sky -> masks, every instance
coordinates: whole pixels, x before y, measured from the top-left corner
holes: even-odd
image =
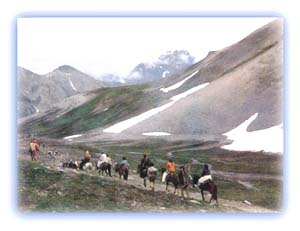
[[[17,64],[38,74],[45,74],[62,65],[70,65],[97,78],[106,73],[112,73],[121,76],[125,76],[139,63],[153,61],[166,52],[183,49],[189,51],[198,61],[205,57],[209,51],[221,49],[241,40],[250,33],[275,19],[258,17],[244,18],[239,17],[231,18],[208,18],[194,17],[190,18],[176,17],[171,18],[147,17],[140,18],[128,17],[119,17],[115,18],[101,17],[62,18],[56,17],[34,17],[30,18],[18,18],[17,23]]]

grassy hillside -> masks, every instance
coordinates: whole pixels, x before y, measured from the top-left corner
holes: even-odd
[[[125,183],[120,180],[113,180],[109,178],[101,178],[95,175],[89,175],[85,173],[80,173],[56,171],[48,168],[38,163],[34,163],[27,161],[19,161],[19,210],[24,211],[53,212],[139,212],[164,211],[196,211],[204,208],[210,209],[208,204],[201,205],[197,204],[193,204],[187,201],[183,201],[178,197],[172,194],[167,194],[163,192],[158,192],[146,191]]]
[[[138,113],[143,110],[145,106],[149,106],[155,103],[155,97],[146,94],[144,91],[147,87],[147,85],[141,85],[139,86],[131,86],[100,89],[96,91],[97,95],[96,97],[82,105],[73,109],[65,114],[54,119],[49,120],[46,116],[28,122],[21,127],[21,130],[25,133],[34,134],[40,136],[46,136],[54,138],[62,137],[79,133],[95,128],[102,127],[118,121],[123,120],[130,116]],[[49,111],[49,116],[51,113],[55,114],[55,112]]]

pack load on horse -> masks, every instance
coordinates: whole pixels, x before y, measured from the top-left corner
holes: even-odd
[[[97,162],[97,170],[99,170],[99,172],[98,173],[103,175],[105,172],[107,177],[108,174],[111,178],[112,177],[111,173],[112,161],[110,157],[108,157],[108,155],[103,152],[102,153],[99,158]]]
[[[122,178],[122,176],[124,180],[128,180],[129,170],[129,163],[126,158],[127,157],[123,157],[121,162],[116,164],[115,167],[115,171],[118,172],[119,176],[119,178]]]
[[[145,152],[143,155],[143,159],[142,157],[141,162],[138,166],[138,170],[137,170],[141,178],[144,179],[144,185],[146,188],[146,180],[148,168],[150,167],[151,163],[150,159],[148,158],[148,154]]]

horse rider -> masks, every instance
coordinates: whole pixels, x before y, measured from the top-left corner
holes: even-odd
[[[100,167],[102,163],[107,163],[111,165],[112,167],[112,161],[110,157],[109,158],[108,154],[105,154],[103,151],[99,158],[97,162],[97,166],[98,168]]]
[[[145,177],[147,176],[147,168],[150,166],[151,162],[149,157],[148,159],[148,153],[145,152],[143,155],[143,159],[142,157],[139,169],[139,173],[141,178],[144,178],[144,185],[146,188],[146,181]]]
[[[129,169],[128,171],[129,167],[129,163],[127,159],[125,158],[127,157],[123,157],[121,163],[120,161],[120,166],[123,167],[124,167],[125,174],[124,175],[124,180],[127,180],[128,179]]]
[[[83,166],[87,163],[90,162],[91,156],[90,152],[87,150],[86,151],[84,155],[84,159],[81,160],[80,166],[80,170],[83,170]]]
[[[173,158],[169,158],[168,161],[167,165],[166,166],[168,173],[174,176],[175,174],[176,169],[176,165],[173,160]]]
[[[39,146],[36,138],[32,138],[30,144],[29,143],[30,148],[29,151],[30,149],[30,153],[31,155],[32,161],[37,161],[38,156]]]
[[[205,163],[200,177],[198,183],[198,185],[203,184],[205,184],[208,180],[212,180],[212,178],[209,168],[210,167],[206,164]]]
[[[143,155],[143,158],[141,160],[141,169],[148,167],[151,162],[149,157],[148,159],[148,153],[145,152]]]
[[[207,175],[211,175],[210,172],[209,168],[207,164],[204,164],[204,166],[200,177],[206,176]]]

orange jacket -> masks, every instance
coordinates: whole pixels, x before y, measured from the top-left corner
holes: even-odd
[[[166,167],[168,168],[166,169],[170,172],[175,172],[176,166],[177,165],[173,162],[168,162]]]

